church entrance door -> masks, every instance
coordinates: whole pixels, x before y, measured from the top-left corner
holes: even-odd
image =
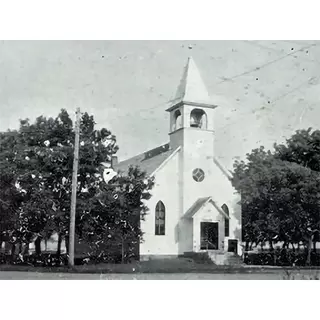
[[[228,252],[232,252],[236,254],[238,254],[238,249],[237,251],[238,245],[238,240],[233,239],[229,239],[228,242]]]
[[[218,250],[218,238],[219,240],[218,233],[218,222],[202,222],[201,221],[200,226],[201,245],[200,248],[202,250]]]

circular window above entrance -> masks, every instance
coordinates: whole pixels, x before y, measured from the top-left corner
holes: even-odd
[[[203,170],[199,168],[195,168],[197,169],[194,169],[192,175],[193,175],[193,179],[198,182],[200,182],[204,180],[205,174]]]

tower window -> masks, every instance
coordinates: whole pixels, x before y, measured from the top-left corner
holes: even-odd
[[[229,237],[229,219],[230,218],[225,218],[225,237]],[[223,204],[221,208],[222,208],[222,209],[228,216],[229,217],[229,209],[227,205],[225,204]]]
[[[155,213],[155,235],[165,235],[165,207],[162,201],[159,201],[156,206]]]
[[[203,129],[207,129],[207,116],[205,112],[201,109],[193,109],[190,115],[190,127],[198,128]]]
[[[174,131],[182,127],[182,116],[180,110],[176,110],[174,114],[174,119],[172,131]]]

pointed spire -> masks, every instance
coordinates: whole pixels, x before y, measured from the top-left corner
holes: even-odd
[[[171,106],[169,110],[177,104],[182,102],[189,103],[203,104],[209,107],[210,106],[215,107],[209,94],[204,83],[199,71],[192,57],[189,57],[186,65],[183,72],[182,78],[175,97]]]

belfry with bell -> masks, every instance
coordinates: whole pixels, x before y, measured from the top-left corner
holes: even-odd
[[[195,138],[198,140],[199,136],[203,136],[204,139],[210,139],[213,145],[214,117],[214,110],[217,106],[209,95],[198,69],[193,59],[189,58],[184,70],[176,95],[176,96],[171,105],[167,110],[170,114],[170,142],[172,149],[180,145],[182,146],[186,143],[193,143]],[[189,134],[186,132],[192,132],[191,140],[185,141]],[[196,132],[201,130],[201,132]]]

